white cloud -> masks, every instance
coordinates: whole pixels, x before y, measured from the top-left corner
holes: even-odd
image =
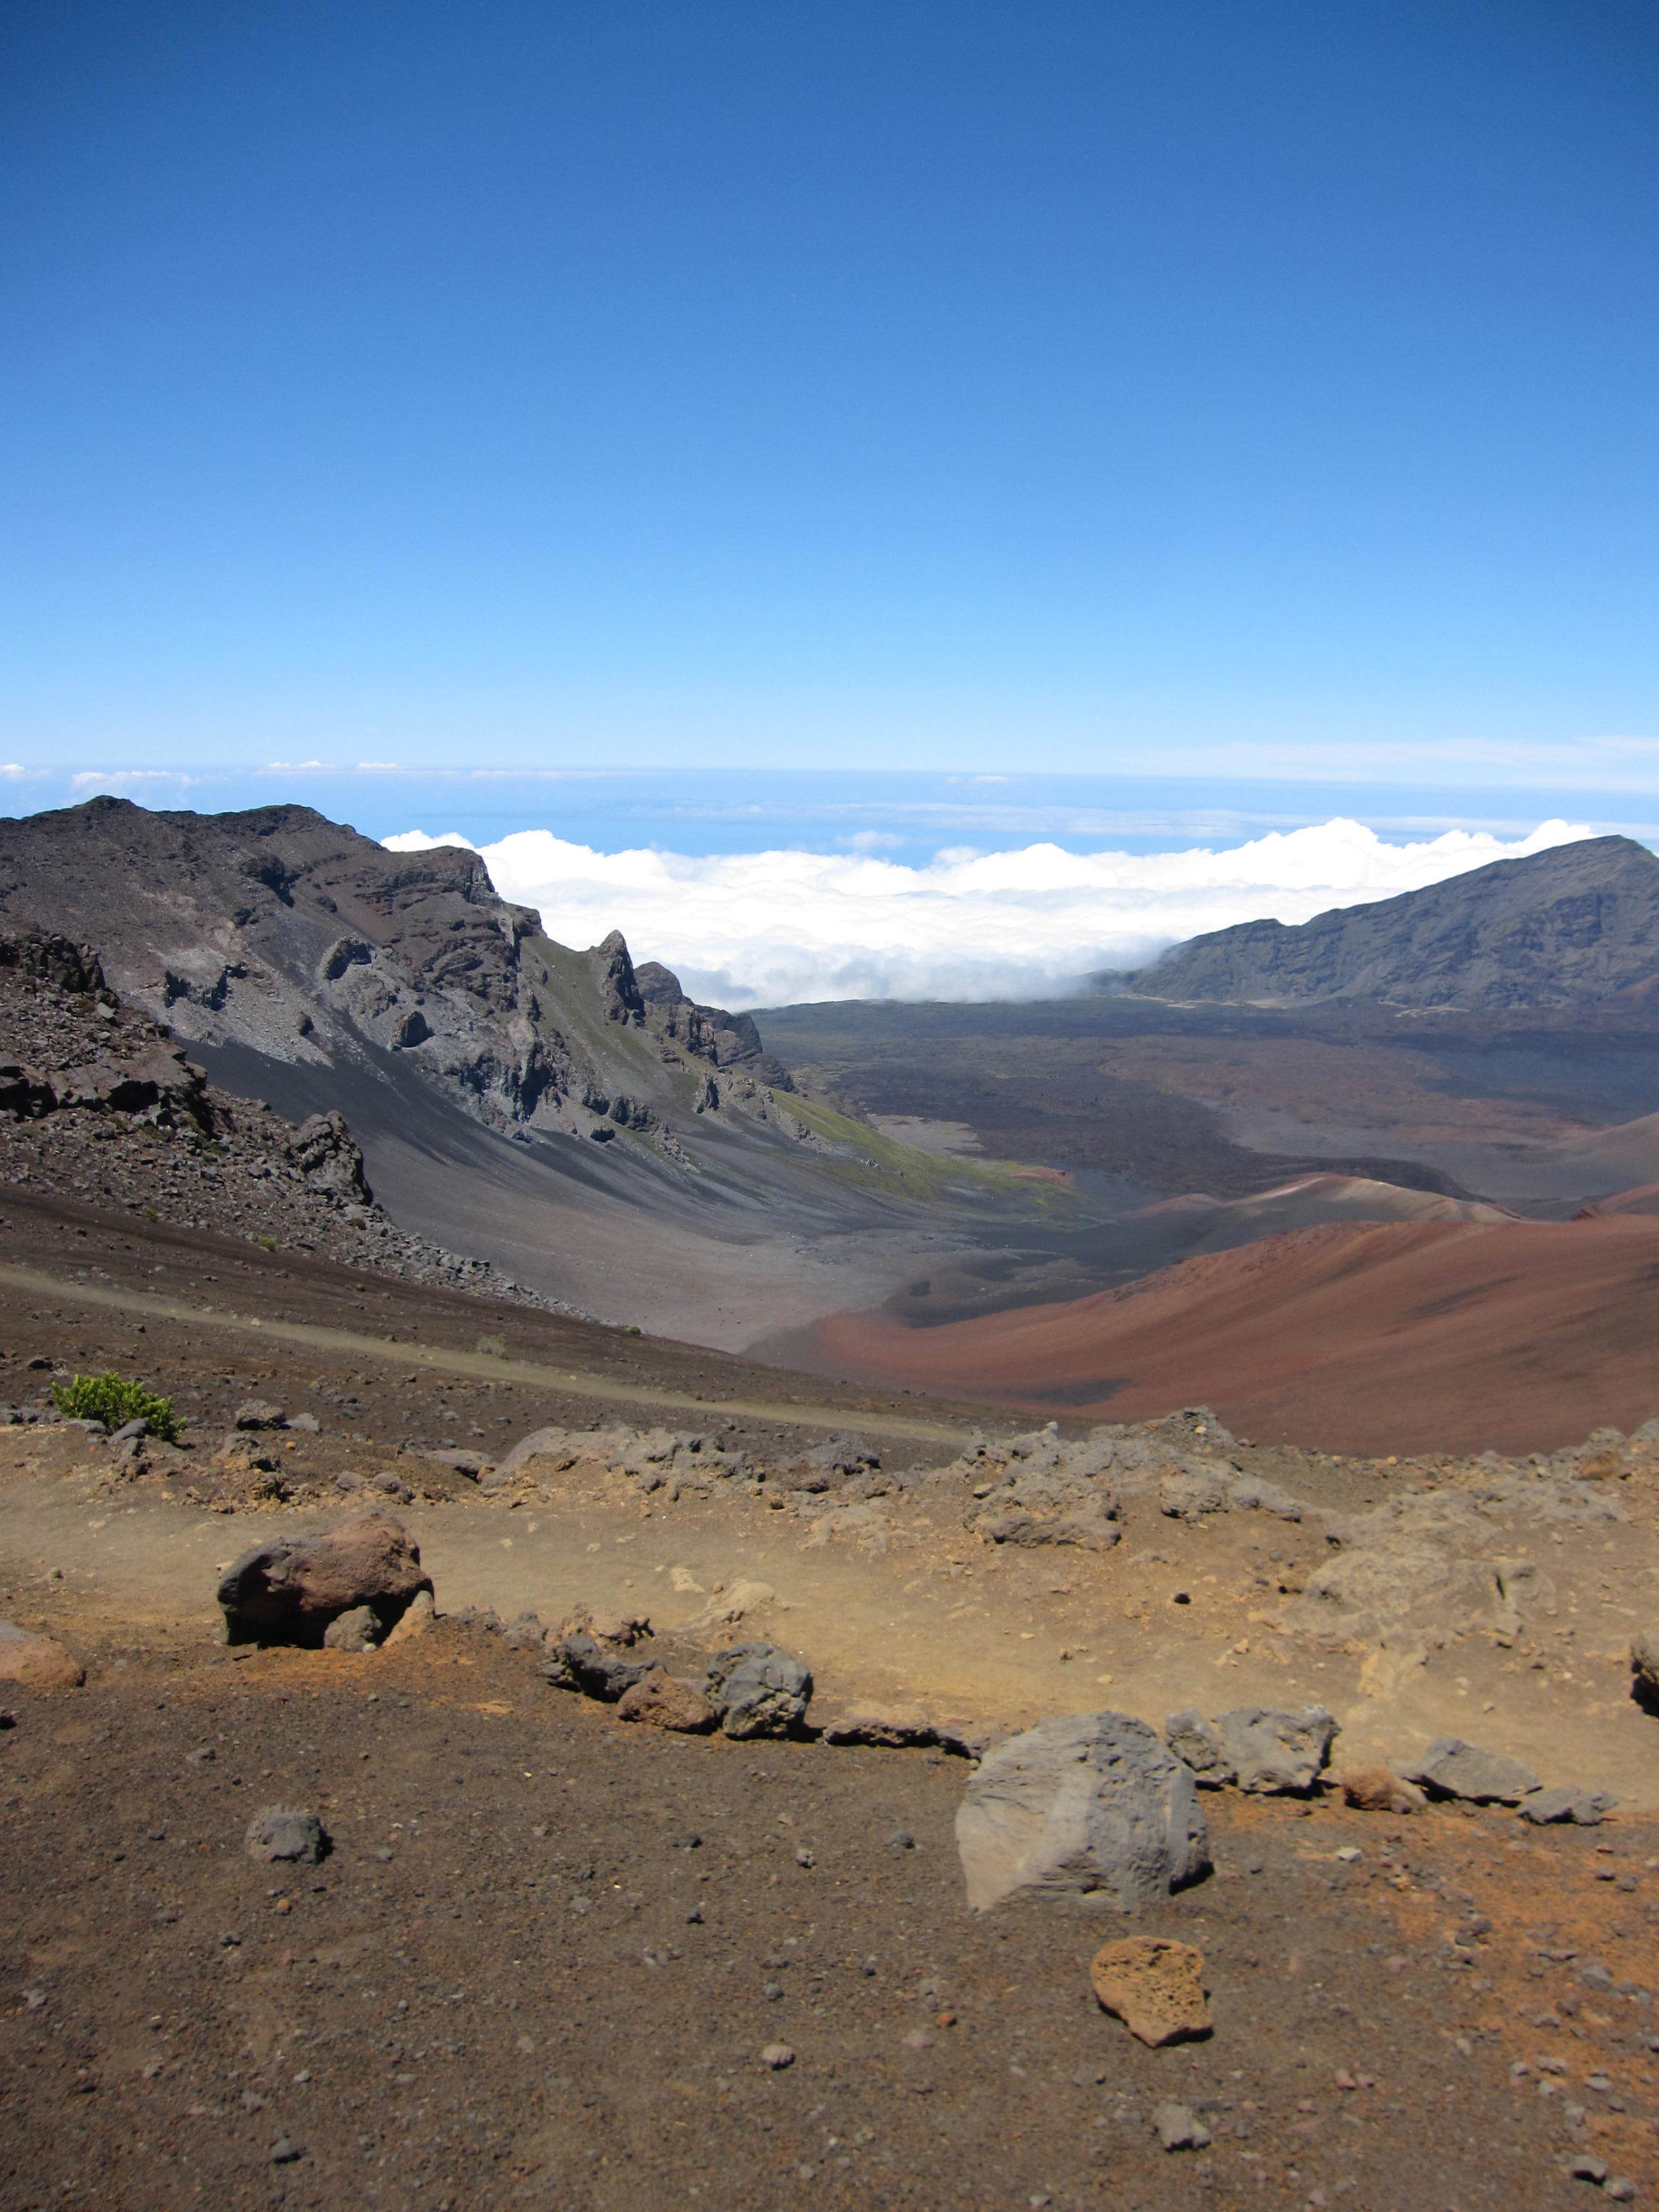
[[[1458,830],[1417,843],[1389,844],[1358,821],[1336,818],[1317,826],[1269,835],[1233,848],[1143,854],[1115,850],[1075,854],[1049,842],[988,853],[954,848],[919,869],[860,853],[828,855],[795,849],[697,858],[642,849],[604,854],[538,829],[478,848],[462,836],[409,832],[384,841],[390,850],[411,851],[447,843],[481,852],[502,896],[538,908],[551,937],[585,946],[622,927],[636,959],[662,960],[695,994],[736,1007],[854,996],[958,999],[1044,995],[1068,988],[1091,969],[1135,965],[1173,941],[1267,915],[1294,924],[1330,908],[1393,896],[1503,858],[1518,857],[1594,833],[1556,819],[1516,842]]]
[[[141,769],[85,771],[74,774],[70,779],[72,789],[87,795],[110,794],[150,788],[163,784],[181,792],[204,780],[180,771]]]

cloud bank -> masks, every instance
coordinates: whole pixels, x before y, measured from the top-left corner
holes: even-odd
[[[1317,826],[1266,836],[1229,849],[1075,854],[1049,842],[994,853],[947,848],[925,867],[903,866],[866,850],[830,855],[795,849],[696,858],[645,848],[606,854],[535,829],[480,847],[460,836],[407,832],[383,841],[394,852],[456,844],[480,853],[503,897],[537,908],[552,938],[580,947],[620,927],[636,960],[658,959],[674,969],[693,995],[737,1008],[851,997],[959,1000],[1048,995],[1068,990],[1092,969],[1135,966],[1176,940],[1248,920],[1271,917],[1297,924],[1326,909],[1407,892],[1496,860],[1519,857],[1595,833],[1554,819],[1516,842],[1458,830],[1418,843],[1389,844],[1359,822],[1338,817]]]

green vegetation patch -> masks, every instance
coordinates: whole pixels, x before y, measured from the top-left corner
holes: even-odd
[[[1072,1210],[1072,1194],[1062,1188],[1022,1176],[1014,1164],[988,1162],[923,1152],[799,1092],[772,1093],[774,1103],[848,1156],[823,1163],[838,1179],[869,1187],[902,1189],[907,1196],[928,1201],[950,1196],[1012,1198],[1037,1214],[1065,1215]]]
[[[90,1376],[76,1374],[67,1382],[54,1383],[50,1392],[53,1404],[67,1419],[99,1421],[112,1431],[136,1419],[145,1419],[152,1433],[167,1442],[176,1443],[179,1428],[171,1398],[155,1395],[137,1381],[111,1372]]]

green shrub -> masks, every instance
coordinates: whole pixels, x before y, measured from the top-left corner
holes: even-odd
[[[276,1253],[278,1249],[277,1240],[270,1237],[261,1235],[254,1235],[251,1240],[258,1246],[270,1253]]]
[[[138,1418],[146,1420],[153,1434],[169,1443],[177,1441],[179,1425],[171,1399],[151,1395],[138,1382],[112,1372],[91,1376],[76,1374],[66,1383],[53,1383],[50,1393],[54,1405],[67,1419],[98,1420],[112,1431]]]

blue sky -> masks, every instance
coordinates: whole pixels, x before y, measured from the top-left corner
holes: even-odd
[[[469,826],[423,793],[471,769],[1002,774],[1190,782],[1195,804],[1261,784],[1378,793],[1367,815],[1648,820],[1659,797],[1655,603],[1659,574],[1659,17],[1644,0],[1329,5],[671,0],[53,7],[21,0],[1,29],[0,760],[19,766],[3,803],[47,804],[76,773],[193,772],[205,792],[310,798],[375,828]]]

